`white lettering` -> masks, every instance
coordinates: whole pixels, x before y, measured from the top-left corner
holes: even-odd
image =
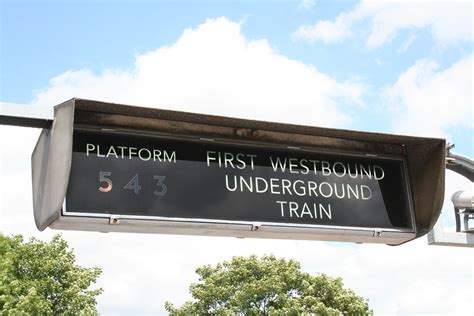
[[[214,161],[217,159],[214,157],[209,156],[212,154],[216,154],[215,153],[214,151],[208,151],[206,152],[207,158],[207,165],[209,168],[211,160]]]
[[[380,166],[376,165],[374,165],[373,168],[374,179],[377,180],[382,180],[384,177],[385,176],[384,171]],[[376,172],[379,171],[379,173]]]
[[[240,189],[243,193],[243,185],[244,183],[249,192],[253,192],[253,186],[252,177],[249,177],[249,182],[246,182],[244,178],[241,175],[240,180]]]
[[[282,206],[288,203],[285,201],[276,201],[276,203],[280,204],[281,214],[282,217],[284,217],[284,206]]]
[[[105,155],[104,154],[100,154],[100,145],[97,145],[97,156],[103,158],[105,158]]]
[[[121,159],[124,159],[124,150],[128,147],[123,146],[119,146],[117,147],[121,149]]]
[[[308,160],[306,159],[301,159],[300,161],[300,165],[304,170],[305,171],[300,171],[301,174],[308,174],[309,172],[309,168],[306,164],[308,163]]]
[[[331,173],[330,167],[330,163],[326,161],[322,161],[322,170],[323,176],[329,176]]]
[[[331,204],[327,204],[328,210],[326,210],[322,204],[319,204],[319,214],[321,219],[323,216],[323,210],[326,215],[327,218],[332,219],[332,213]]]
[[[291,185],[291,181],[287,179],[282,179],[282,188],[283,194],[285,194],[285,190],[287,190],[290,195],[292,194],[290,189]]]
[[[252,170],[254,170],[254,158],[255,158],[258,156],[256,155],[247,154],[247,157],[250,157],[251,169]]]
[[[300,217],[298,213],[297,214],[298,207],[298,203],[296,202],[289,202],[289,205],[290,217],[293,217],[293,212],[295,215],[295,216],[299,218]]]
[[[313,163],[313,170],[315,175],[317,175],[317,164],[320,162],[317,160],[311,160],[309,161]]]
[[[289,167],[290,173],[298,173],[298,171],[294,169],[298,168],[296,167],[298,166],[296,162],[297,162],[297,159],[295,158],[289,158]]]
[[[333,173],[338,177],[344,177],[346,174],[346,169],[344,165],[340,162],[335,162],[333,165]],[[342,172],[340,173],[339,174],[336,170],[336,166],[340,166],[341,169],[342,167]]]
[[[167,151],[164,151],[164,161],[172,162],[176,163],[176,153],[177,152],[173,151],[170,156]]]
[[[276,189],[279,189],[279,185],[274,183],[280,179],[272,178],[270,180],[270,184],[271,194],[282,194]]]
[[[307,203],[304,203],[302,208],[301,217],[305,216],[303,215],[308,215],[312,218],[313,218],[313,214],[310,211],[309,207]]]
[[[279,204],[281,217],[285,217],[287,215],[292,218],[292,217],[301,218],[308,217],[312,219],[322,219],[326,218],[330,220],[332,219],[332,209],[330,204],[310,203],[304,203],[301,205],[296,202],[292,201],[276,201],[277,204]]]
[[[155,149],[154,151],[153,149],[153,155],[154,161],[155,161],[159,160],[157,161],[161,162],[161,154],[162,154],[161,150],[159,150]]]
[[[347,188],[347,198],[349,199],[351,198],[351,194],[350,194],[351,192],[353,196],[357,199],[359,199],[359,193],[358,186],[355,187],[355,191],[348,183]]]
[[[137,148],[133,147],[129,147],[129,159],[133,158],[132,157],[132,155],[136,155],[136,152]]]
[[[293,190],[297,195],[302,196],[306,195],[306,190],[304,184],[305,183],[301,180],[297,180],[293,182]],[[298,183],[302,184],[298,187],[295,185]]]
[[[316,193],[317,183],[313,181],[309,181],[308,184],[308,190],[310,194],[309,194],[311,197],[311,193],[315,195],[313,196],[318,196],[317,191]]]
[[[322,196],[326,198],[327,198],[333,195],[333,189],[331,185],[327,182],[321,182],[319,186],[319,191]],[[322,192],[323,186],[324,186],[329,189],[328,193],[326,193],[326,194]]]
[[[361,185],[361,196],[363,200],[369,200],[372,196],[372,190],[366,185]],[[367,194],[364,194],[365,193]]]
[[[226,169],[228,165],[228,164],[233,168],[234,168],[233,161],[234,157],[232,153],[226,152],[224,154],[224,165]]]
[[[268,184],[266,180],[265,179],[260,177],[256,177],[255,180],[256,192],[258,193],[262,193],[266,192],[268,188]],[[264,188],[260,187],[259,184],[259,183],[263,183],[265,186]]]
[[[240,153],[239,152],[236,156],[236,158],[237,162],[241,165],[237,165],[237,168],[241,170],[245,168],[246,166],[246,162],[243,160],[244,154]]]
[[[273,169],[274,173],[275,172],[279,169],[283,172],[285,172],[286,166],[286,157],[282,163],[282,161],[279,156],[278,158],[277,156],[276,161],[273,161],[273,157],[271,156],[270,155],[270,159]]]
[[[152,155],[151,156],[151,152],[147,149],[145,148],[141,148],[138,152],[138,155],[141,160],[146,161],[150,160]],[[148,153],[147,154],[147,156],[145,157],[141,154],[144,152]]]
[[[95,150],[95,145],[91,144],[88,143],[86,146],[86,155],[89,156],[90,152]]]
[[[233,188],[230,188],[229,184],[228,175],[225,175],[225,179],[226,185],[227,190],[233,192],[231,191],[236,191],[237,187],[236,175],[235,177],[234,175],[234,184]]]
[[[370,179],[372,179],[372,176],[370,168],[368,168],[368,171],[363,165],[359,165],[360,170],[360,174],[361,178],[363,178],[363,174],[364,172],[366,176]]]
[[[107,154],[107,159],[113,152],[113,155],[116,157],[114,158],[118,158],[118,156],[115,150],[114,146],[110,146],[109,150]]]

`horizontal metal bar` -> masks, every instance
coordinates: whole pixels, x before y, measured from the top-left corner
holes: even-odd
[[[15,104],[7,103],[0,103],[0,125],[5,125],[25,127],[40,128],[50,128],[52,124],[54,116],[52,108],[28,105]]]
[[[295,132],[291,133],[258,129],[257,127],[248,129],[209,124],[188,122],[179,122],[159,118],[131,116],[109,113],[99,113],[76,110],[74,119],[76,125],[87,126],[85,125],[105,127],[116,129],[126,129],[167,133],[196,136],[207,139],[223,138],[244,140],[265,143],[271,143],[300,148],[307,147],[326,149],[341,150],[341,149],[366,153],[393,155],[403,155],[405,150],[401,145],[397,144],[378,143],[361,140],[336,139],[335,137],[301,134]]]
[[[219,236],[246,238],[260,238],[306,240],[340,241],[365,243],[363,242],[382,243],[396,245],[409,241],[415,237],[415,232],[404,232],[380,230],[380,234],[376,234],[375,230],[344,229],[330,228],[289,227],[281,226],[268,226],[258,222],[259,229],[254,229],[256,223],[249,222],[245,224],[233,223],[207,223],[187,222],[167,221],[118,217],[112,217],[115,221],[110,222],[110,218],[62,216],[61,214],[49,227],[53,229],[110,232],[154,233],[165,234],[173,234],[196,235]]]
[[[97,213],[67,212],[63,207],[62,216],[94,218],[105,218],[116,217],[121,219],[138,220],[144,220],[164,222],[186,223],[200,225],[209,225],[210,229],[214,225],[251,225],[255,222],[253,221],[221,220],[202,218],[163,217],[157,216],[131,215]],[[329,225],[317,225],[292,223],[262,222],[258,223],[267,227],[281,227],[307,229],[331,230],[352,231],[363,231],[372,232],[375,230],[380,230],[385,232],[402,233],[414,233],[414,229],[404,229],[372,227],[343,226]]]
[[[30,118],[23,118],[15,117],[0,115],[0,125],[6,125],[24,127],[26,127],[48,129],[51,127],[53,121],[51,120],[40,119]]]

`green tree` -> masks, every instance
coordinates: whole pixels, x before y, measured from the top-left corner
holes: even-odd
[[[89,286],[96,281],[101,272],[100,268],[84,268],[75,264],[75,257],[72,251],[68,249],[67,243],[58,235],[54,236],[49,244],[33,238],[28,242],[23,242],[23,237],[18,235],[10,237],[0,234],[0,315],[92,315],[97,314],[96,307],[96,297],[101,293],[103,289],[88,290]]]
[[[198,268],[196,272],[199,276],[199,282],[190,285],[190,291],[194,299],[185,303],[180,307],[175,307],[170,302],[166,302],[166,308],[170,315],[330,315],[373,315],[365,298],[358,296],[351,290],[344,288],[341,278],[333,278],[323,274],[313,276],[300,270],[300,264],[293,260],[279,259],[273,256],[265,256],[261,258],[251,256],[249,257],[234,257],[230,262],[225,261],[214,266],[207,265]]]

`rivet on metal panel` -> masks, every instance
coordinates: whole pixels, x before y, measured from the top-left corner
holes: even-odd
[[[257,231],[261,229],[261,224],[259,223],[253,223],[251,229],[251,231]]]
[[[120,224],[120,217],[116,216],[111,216],[109,219],[109,224],[112,225],[116,225]]]
[[[249,129],[240,128],[235,130],[235,134],[240,137],[248,137],[252,135],[252,131],[253,130]]]
[[[261,135],[260,134],[258,130],[252,130],[251,133],[252,138],[253,137],[257,137]]]

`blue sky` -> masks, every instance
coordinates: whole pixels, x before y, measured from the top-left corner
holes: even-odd
[[[74,96],[128,104],[291,123],[445,138],[456,144],[456,152],[474,157],[472,85],[473,35],[473,4],[468,1],[399,1],[385,2],[309,0],[299,1],[54,1],[0,0],[0,102],[28,104],[49,108]],[[175,298],[177,304],[187,298],[187,283],[195,281],[193,271],[197,265],[226,259],[235,254],[270,253],[298,259],[307,271],[340,275],[354,289],[371,300],[377,314],[396,315],[433,313],[462,314],[472,292],[472,260],[460,261],[454,270],[447,258],[473,258],[464,250],[428,247],[424,240],[397,247],[299,242],[253,241],[203,237],[153,236],[65,232],[64,236],[75,247],[80,263],[105,267],[100,284],[107,290],[98,305],[104,315],[162,313],[164,300]],[[1,138],[2,176],[16,188],[31,187],[29,159],[38,131],[1,127],[2,135],[16,134],[16,139]],[[7,187],[0,187],[3,219],[0,231],[36,236],[46,239],[55,232],[37,233],[31,217],[31,197],[20,190],[7,194]],[[124,276],[130,286],[120,285],[121,268],[113,264],[117,259],[124,263],[122,269],[136,270],[136,262],[125,256],[123,248],[145,262],[137,274]],[[449,195],[455,190],[473,187],[470,183],[448,172],[445,210],[450,212]],[[393,282],[385,297],[377,292],[381,282]],[[169,268],[168,276],[153,269],[152,263]],[[421,300],[410,296],[421,292],[432,294]],[[390,280],[394,272],[400,275],[399,280]],[[158,253],[150,255],[150,247],[156,247]],[[11,152],[23,153],[21,160]],[[147,295],[156,294],[156,303]],[[310,256],[313,252],[321,253],[321,257]]]
[[[397,81],[398,77],[416,62],[422,59],[429,59],[437,64],[437,71],[442,71],[452,66],[455,62],[472,54],[472,40],[437,41],[433,33],[433,28],[429,21],[422,28],[410,25],[397,29],[394,35],[381,45],[368,49],[366,41],[375,17],[360,18],[352,26],[352,35],[338,42],[308,41],[294,35],[300,26],[310,26],[320,21],[333,21],[340,13],[355,11],[361,4],[357,1],[306,1],[306,6],[299,1],[72,1],[18,1],[2,0],[1,39],[2,69],[0,98],[3,102],[30,103],[38,90],[46,88],[50,79],[66,71],[88,69],[97,74],[107,69],[132,69],[136,56],[175,42],[185,29],[196,27],[210,18],[225,17],[231,21],[240,22],[242,34],[249,40],[266,39],[274,52],[314,67],[319,71],[339,81],[351,81],[367,86],[362,100],[369,106],[350,111],[358,118],[351,128],[382,131],[386,130],[388,118],[379,119],[388,114],[379,110],[379,105],[384,102],[384,97],[379,94],[381,90]],[[457,143],[458,149],[472,155],[474,149],[463,144],[472,142],[465,129],[455,128],[449,132]],[[469,7],[469,3],[456,3],[463,10]]]
[[[329,50],[321,50],[313,46],[293,42],[290,37],[292,30],[296,29],[301,21],[311,22],[315,18],[329,18],[338,11],[347,3],[349,7],[354,5],[355,1],[328,5],[324,12],[297,10],[298,1],[195,1],[117,1],[115,5],[110,1],[7,1],[2,1],[2,71],[9,76],[2,76],[2,99],[14,102],[29,102],[32,97],[32,91],[47,85],[49,79],[67,69],[77,69],[88,68],[94,71],[100,71],[105,68],[127,68],[132,66],[135,55],[172,43],[180,36],[184,29],[197,26],[208,18],[227,17],[234,21],[246,20],[242,31],[251,39],[267,38],[273,47],[286,56],[309,62],[317,61],[316,65],[330,70],[324,62],[319,61],[318,55],[327,62],[329,58],[339,57],[340,48]],[[338,62],[345,61],[345,58],[338,58]],[[340,71],[332,69],[336,73]]]
[[[403,30],[391,42],[372,50],[365,48],[363,29],[351,40],[330,45],[293,40],[291,34],[301,25],[307,25],[319,20],[333,19],[342,11],[347,11],[356,7],[359,1],[316,1],[312,8],[304,9],[299,6],[299,1],[138,1],[21,1],[2,0],[2,99],[13,102],[26,103],[30,101],[34,90],[46,86],[50,78],[68,69],[78,69],[87,68],[97,72],[107,68],[127,68],[132,66],[135,55],[172,43],[180,36],[184,29],[197,26],[209,18],[226,17],[234,21],[245,21],[241,31],[250,39],[266,38],[274,49],[286,56],[313,65],[325,73],[342,80],[356,76],[372,84],[381,85],[393,82],[402,71],[421,58],[436,58],[441,68],[447,67],[457,60],[472,53],[472,42],[457,43],[454,47],[442,47],[434,44],[428,28]],[[417,36],[410,48],[403,53],[397,52],[411,36]]]

